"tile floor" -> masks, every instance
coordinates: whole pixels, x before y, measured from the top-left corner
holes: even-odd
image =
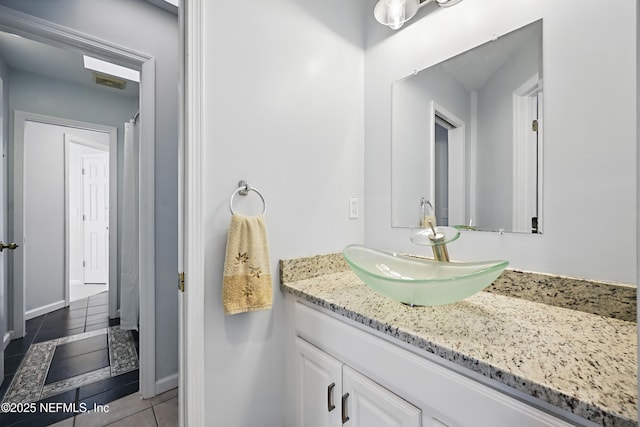
[[[97,284],[70,284],[70,301],[72,302],[80,299],[84,299],[96,294],[108,291],[108,285],[104,284],[103,285]]]
[[[99,426],[120,427],[178,427],[178,416],[177,389],[173,389],[150,399],[140,399],[137,393],[119,399],[108,404],[109,412],[96,413],[88,412],[65,420],[52,425],[54,427],[95,427]]]
[[[119,421],[132,414],[138,420],[144,420],[150,413],[154,415],[154,424],[136,420],[136,424],[156,426],[161,419],[164,425],[177,425],[177,421],[172,424],[166,424],[167,419],[177,419],[177,403],[170,403],[171,395],[166,396],[167,400],[140,400],[138,392],[138,369],[126,373],[74,388],[36,402],[40,408],[40,403],[61,405],[49,412],[25,413],[0,413],[0,426],[46,426],[65,420],[66,425],[100,426],[108,422]],[[27,321],[25,337],[11,342],[5,351],[5,376],[0,391],[0,398],[4,396],[29,348],[32,344],[115,326],[119,323],[118,319],[108,320],[108,293],[103,293],[85,299],[72,302],[70,306]],[[108,351],[106,347],[106,335],[100,336],[56,347],[47,376],[46,382],[56,381],[68,375],[76,375],[102,368],[108,361]],[[69,408],[106,408],[106,405],[114,405],[108,414],[87,413],[78,415],[71,410],[57,409],[65,406]],[[114,403],[124,397],[124,403]],[[134,338],[137,347],[137,335],[134,331]]]

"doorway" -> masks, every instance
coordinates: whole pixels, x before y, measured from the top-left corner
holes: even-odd
[[[29,38],[93,56],[108,61],[113,61],[121,65],[140,70],[140,113],[139,118],[140,128],[139,163],[140,207],[139,212],[141,226],[139,232],[140,249],[139,266],[140,312],[139,316],[140,334],[139,354],[140,360],[140,395],[145,398],[156,395],[155,349],[156,345],[155,330],[155,222],[154,201],[155,117],[155,59],[151,57],[41,19],[3,8],[0,18],[0,30],[7,31]],[[10,303],[14,309],[11,317],[12,339],[24,336],[25,329],[24,316],[24,296],[21,285],[23,278],[14,275],[14,284],[11,288]],[[10,230],[14,236],[22,236],[23,230]]]
[[[543,154],[542,127],[543,123],[542,118],[543,94],[541,81],[537,73],[536,73],[513,92],[513,232],[519,232],[542,233],[542,222],[541,218],[542,206],[542,176],[543,172],[542,163]]]
[[[434,210],[436,215],[436,224],[441,225],[457,225],[464,224],[466,213],[466,186],[465,159],[466,155],[465,134],[466,127],[464,122],[444,107],[432,101],[431,106],[431,139],[432,143],[430,151],[431,165],[432,198],[435,202]]]
[[[73,133],[65,133],[65,202],[66,239],[68,248],[66,264],[68,271],[68,303],[100,293],[110,291],[109,268],[111,263],[108,256],[110,244],[109,234],[110,226],[109,222],[110,202],[108,195],[110,186],[109,159],[111,154],[107,146],[94,139],[81,138]],[[112,290],[117,293],[117,287]]]
[[[110,281],[115,284],[117,270],[108,266],[117,267],[117,247],[107,251],[108,240],[117,241],[117,192],[108,192],[109,187],[116,188],[116,182],[109,183],[109,169],[117,172],[117,156],[111,156],[112,164],[106,163],[104,153],[117,152],[117,132],[115,128],[16,111],[13,153],[14,177],[14,231],[21,230],[22,250],[14,254],[14,271],[15,283],[23,283],[24,305],[24,321],[67,306],[71,300],[71,282],[102,281],[103,288]],[[117,295],[112,292],[109,311],[112,318],[117,316]],[[100,163],[96,158],[103,161],[102,178],[91,177]],[[94,164],[82,175],[82,162]],[[82,181],[87,184],[87,196],[83,197]],[[111,213],[104,206],[116,207]],[[102,188],[94,187],[101,180]],[[118,175],[114,174],[110,179],[115,180]],[[70,179],[78,174],[80,179]],[[86,273],[94,277],[85,278]]]
[[[449,123],[436,116],[435,139],[435,206],[436,224],[442,226],[448,226],[448,208],[449,186],[448,149],[449,151],[448,130],[453,128]]]

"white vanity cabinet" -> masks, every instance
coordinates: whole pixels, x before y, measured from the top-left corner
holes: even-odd
[[[307,427],[347,426],[360,427],[421,427],[421,411],[393,393],[363,375],[300,338],[296,337],[296,395],[296,425]]]
[[[312,427],[323,427],[338,426],[342,425],[339,400],[342,395],[342,363],[298,337],[295,337],[295,393],[296,425]]]
[[[330,426],[354,426],[491,427],[566,427],[575,425],[590,426],[594,424],[547,404],[544,410],[540,409],[544,404],[530,397],[520,395],[517,400],[507,387],[498,385],[462,368],[451,366],[422,350],[400,342],[357,322],[288,295],[285,299],[285,314],[289,318],[287,335],[289,366],[286,393],[294,404],[287,412],[285,425],[289,427]]]

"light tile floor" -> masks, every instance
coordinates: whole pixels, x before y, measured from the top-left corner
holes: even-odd
[[[87,298],[94,295],[104,292],[108,291],[108,285],[86,284],[80,284],[78,285],[70,285],[70,301],[72,302],[81,299]]]
[[[144,400],[140,398],[138,392],[107,404],[109,412],[88,412],[52,425],[56,427],[100,427],[104,426],[117,427],[173,427],[178,426],[178,412],[177,389],[173,389],[153,398]]]

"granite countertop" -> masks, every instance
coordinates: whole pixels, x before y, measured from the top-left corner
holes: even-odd
[[[603,426],[637,426],[637,325],[633,322],[549,304],[531,301],[531,296],[517,297],[484,291],[457,303],[435,307],[409,307],[385,297],[370,289],[346,267],[339,253],[280,262],[281,287],[286,292],[414,346]],[[527,273],[507,272],[508,281],[530,279]],[[530,285],[524,294],[532,293]],[[548,275],[546,281],[554,281]]]

